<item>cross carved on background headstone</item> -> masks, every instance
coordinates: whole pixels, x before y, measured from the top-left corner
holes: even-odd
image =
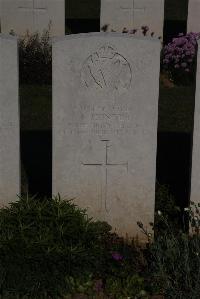
[[[43,14],[46,13],[47,9],[46,5],[36,5],[37,1],[38,0],[32,0],[31,3],[31,6],[28,5],[30,2],[28,4],[28,1],[26,6],[26,4],[24,5],[18,6],[18,9],[21,11],[28,12],[32,12],[33,19],[33,23],[35,26],[35,17],[39,12],[39,14]]]
[[[121,5],[120,8],[121,10],[126,11],[130,11],[132,16],[132,29],[136,29],[134,27],[134,24],[135,14],[139,12],[140,13],[144,13],[145,11],[145,7],[137,7],[136,2],[135,4],[135,0],[132,0],[131,6],[125,6]]]

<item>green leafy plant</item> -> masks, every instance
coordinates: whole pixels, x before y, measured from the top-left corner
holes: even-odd
[[[147,289],[147,278],[145,275],[147,271],[147,264],[145,258],[144,252],[144,248],[139,245],[136,240],[126,240],[126,238],[119,237],[117,234],[114,233],[109,235],[105,242],[106,254],[104,257],[104,266],[100,274],[98,283],[97,287],[111,298],[124,298],[124,299],[128,297],[133,298],[146,298],[147,294],[148,293],[144,291]]]
[[[124,239],[111,232],[111,227],[105,222],[94,221],[88,217],[85,210],[80,209],[70,200],[63,200],[58,196],[52,199],[39,200],[33,197],[20,197],[17,202],[11,203],[9,207],[0,209],[0,292],[4,298],[22,296],[19,298],[46,298],[51,299],[61,298],[75,294],[84,294],[92,296],[100,292],[109,294],[117,298],[122,298],[127,296],[135,298],[146,298],[145,287],[146,279],[144,275],[146,268],[143,252],[134,242],[128,242]],[[117,289],[114,288],[117,281]]]
[[[102,270],[101,274],[105,278],[110,277],[123,279],[131,275],[132,276],[136,274],[142,275],[146,270],[147,265],[143,253],[143,249],[136,243],[134,239],[130,242],[124,238],[118,236],[118,235],[114,233],[109,235],[105,243],[106,252],[106,256],[104,258],[105,262],[105,266]]]
[[[20,84],[44,84],[51,85],[52,79],[52,48],[50,38],[50,28],[45,30],[41,36],[39,33],[30,34],[27,31],[27,34],[19,39],[19,74]]]
[[[127,298],[134,299],[140,299],[138,298],[148,299],[147,293],[144,289],[144,279],[138,275],[136,273],[135,275],[120,279],[115,277],[116,278],[111,277],[106,280],[106,282],[105,291],[107,295],[113,297],[111,298],[123,299]]]
[[[89,275],[99,273],[104,260],[105,253],[104,240],[109,235],[111,227],[105,223],[95,222],[87,216],[86,211],[78,208],[72,201],[66,200],[62,200],[59,196],[52,199],[46,199],[41,201],[27,197],[21,198],[16,202],[11,203],[9,207],[0,209],[0,290],[2,295],[7,294],[11,295],[29,296],[29,298],[59,298],[64,294],[66,295],[74,292],[74,285],[70,282],[71,277],[74,277],[76,281],[81,281],[83,286],[88,282]]]
[[[69,277],[67,278],[67,282],[71,287],[71,293],[70,295],[84,294],[90,296],[94,296],[92,295],[96,292],[94,290],[95,282],[93,277],[92,274],[89,274],[79,278]]]
[[[155,234],[166,230],[166,226],[163,223],[162,219],[159,214],[161,214],[171,225],[174,231],[180,229],[186,223],[182,223],[182,212],[180,207],[176,204],[176,200],[174,196],[171,194],[169,186],[160,184],[157,181],[156,186],[156,191],[155,208],[156,214],[155,212],[155,217],[154,228]]]
[[[148,262],[149,260],[149,267],[152,278],[151,282],[158,293],[162,293],[166,299],[198,299],[200,291],[200,242],[199,229],[200,227],[199,206],[192,203],[192,207],[185,209],[185,217],[187,222],[188,217],[193,231],[192,235],[182,230],[174,230],[172,226],[168,221],[168,220],[162,213],[158,213],[158,217],[160,217],[160,224],[162,221],[162,231],[156,235],[155,240],[151,242],[149,249]],[[148,237],[148,232],[146,232],[146,233]]]

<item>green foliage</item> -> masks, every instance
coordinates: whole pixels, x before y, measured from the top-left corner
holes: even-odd
[[[160,232],[163,230],[165,231],[166,230],[166,226],[164,225],[162,220],[158,213],[160,214],[160,212],[164,218],[170,223],[173,228],[173,230],[177,230],[181,227],[182,223],[181,222],[182,218],[181,213],[181,208],[176,205],[176,201],[174,197],[171,193],[169,187],[165,185],[162,185],[157,182],[156,187],[156,198],[155,203],[156,201],[155,207],[155,211],[156,211],[155,215],[155,219],[154,226],[155,233]]]
[[[145,274],[147,270],[147,264],[144,255],[144,250],[139,246],[135,240],[129,241],[113,233],[112,235],[109,235],[105,243],[106,250],[107,254],[104,258],[105,263],[100,274],[102,281],[102,288],[105,293],[111,298],[123,299],[128,297],[136,299],[137,298],[146,298],[147,294],[144,290],[146,289],[146,279]]]
[[[94,285],[95,283],[93,278],[91,274],[89,274],[84,276],[83,276],[79,278],[69,277],[68,280],[68,284],[70,285],[71,289],[70,295],[83,294],[90,296],[92,296],[94,293]]]
[[[19,72],[20,84],[46,84],[50,85],[52,81],[52,50],[49,33],[50,32],[50,28],[45,31],[41,36],[37,33],[31,34],[27,33],[25,37],[19,39]]]
[[[111,228],[107,224],[93,221],[87,217],[86,211],[78,208],[74,205],[72,201],[63,201],[59,196],[53,199],[39,201],[33,198],[20,198],[17,202],[11,203],[9,207],[0,209],[0,290],[3,295],[7,293],[11,296],[16,294],[21,295],[26,295],[30,298],[58,298],[64,294],[71,294],[74,290],[74,286],[71,282],[71,277],[75,277],[77,282],[79,279],[84,280],[92,273],[100,272],[105,255],[104,240],[109,234]]]
[[[195,94],[195,86],[193,85],[191,86],[175,86],[172,88],[167,88],[160,86],[159,105],[159,111],[158,128],[159,132],[176,132],[192,133],[193,131],[194,104]]]
[[[48,298],[56,299],[79,293],[91,296],[105,291],[113,298],[126,298],[129,294],[129,298],[146,298],[145,287],[145,279],[141,277],[146,269],[143,252],[134,242],[130,243],[110,232],[111,228],[106,222],[96,222],[88,218],[85,210],[80,209],[70,200],[62,200],[59,196],[52,199],[36,200],[35,198],[23,197],[9,206],[0,210],[0,291],[4,299],[20,296],[20,298]]]
[[[199,227],[200,229],[199,211],[198,206],[194,205],[194,209],[185,209],[185,213],[189,213],[189,215],[186,214],[184,218],[189,219],[193,229],[193,234],[190,235],[181,231],[175,231],[166,218],[161,213],[159,216],[161,221],[165,227],[160,234],[157,235],[155,241],[151,243],[149,257],[150,271],[152,274],[152,281],[154,288],[164,293],[166,299],[198,299],[200,292],[200,242]]]
[[[20,126],[22,131],[50,131],[52,127],[52,90],[51,86],[43,85],[44,86],[34,85],[22,85],[19,90],[20,100]]]
[[[113,235],[109,235],[105,243],[106,252],[109,253],[104,257],[105,261],[105,266],[102,270],[101,274],[104,278],[108,278],[113,277],[113,279],[125,279],[129,276],[135,275],[136,273],[141,274],[145,272],[147,264],[144,258],[143,250],[139,245],[135,244],[134,239],[132,242],[128,242],[126,239],[122,238],[115,234],[111,234]]]
[[[87,216],[86,211],[79,208],[70,200],[61,200],[60,195],[52,199],[36,200],[35,198],[23,197],[16,202],[11,203],[9,207],[0,209],[0,298],[4,298],[43,299],[69,298],[76,294],[84,294],[91,298],[99,294],[104,294],[113,299],[147,299],[149,294],[155,293],[164,295],[166,299],[199,299],[200,287],[200,218],[199,205],[192,204],[192,208],[185,208],[185,223],[189,220],[194,234],[189,235],[181,230],[173,228],[176,221],[171,220],[181,213],[176,207],[174,198],[170,194],[168,187],[157,185],[156,221],[153,225],[155,232],[155,240],[153,241],[141,222],[137,224],[147,236],[148,243],[146,247],[140,247],[135,240],[131,242],[111,232],[111,227],[105,222],[95,222]]]
[[[123,299],[127,298],[134,299],[140,299],[138,298],[148,299],[147,294],[144,290],[144,279],[137,275],[132,275],[134,276],[128,276],[125,278],[115,278],[111,277],[107,279],[105,289],[105,291],[108,295],[118,299]]]

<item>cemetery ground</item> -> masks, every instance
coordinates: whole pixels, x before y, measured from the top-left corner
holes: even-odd
[[[50,199],[51,189],[51,172],[46,182],[47,170],[44,166],[46,156],[49,160],[47,164],[51,166],[51,149],[52,107],[51,84],[20,84],[20,101],[22,160],[22,189],[23,197],[6,208],[0,210],[0,238],[2,246],[0,246],[0,289],[2,298],[8,299],[21,298],[54,299],[61,298],[69,299],[73,298],[138,299],[199,299],[200,288],[199,283],[200,252],[199,231],[199,206],[191,205],[191,209],[187,207],[188,191],[189,187],[182,182],[182,164],[177,172],[166,175],[165,170],[160,173],[159,164],[162,157],[163,147],[166,147],[164,153],[169,152],[181,156],[180,147],[176,147],[171,141],[183,136],[191,139],[193,127],[194,97],[195,86],[177,86],[162,76],[160,86],[159,115],[158,144],[162,149],[158,154],[157,163],[157,183],[155,215],[155,221],[146,228],[142,223],[143,219],[138,219],[138,229],[142,231],[146,237],[146,244],[140,244],[137,239],[130,240],[121,238],[111,231],[109,223],[97,222],[87,217],[87,212],[74,205],[73,201],[64,200],[59,197]],[[26,146],[25,138],[28,138],[34,152],[32,163],[38,165],[30,172],[26,157],[30,153]],[[188,221],[193,226],[193,235],[188,235]],[[41,156],[41,149],[43,141],[49,145],[44,151]],[[162,185],[169,182],[174,183],[169,188]],[[155,235],[154,240],[151,232],[152,227]],[[190,152],[190,143],[188,149],[187,156]],[[27,197],[27,190],[32,194]],[[180,182],[177,189],[173,187]],[[31,196],[38,193],[35,198]],[[186,182],[188,178],[186,173]]]
[[[15,294],[3,295],[7,298],[16,298],[16,294],[29,292],[33,293],[21,298],[55,298],[61,294],[69,294],[61,298],[123,298],[150,298],[154,299],[179,298],[181,289],[185,288],[185,292],[192,287],[197,292],[198,287],[195,283],[195,278],[190,285],[184,286],[181,281],[185,275],[189,277],[199,261],[198,254],[195,262],[189,249],[191,245],[194,254],[198,253],[196,240],[188,237],[185,232],[179,233],[170,230],[175,224],[173,219],[178,219],[175,225],[180,227],[181,218],[180,212],[167,188],[157,185],[156,211],[163,211],[158,214],[156,220],[157,224],[156,243],[152,242],[147,231],[147,241],[145,246],[141,246],[136,239],[129,243],[110,232],[110,227],[104,223],[94,223],[86,218],[84,213],[79,210],[75,211],[74,207],[59,200],[45,201],[40,201],[36,204],[32,199],[24,199],[9,210],[0,212],[5,218],[5,222],[1,222],[1,232],[10,220],[10,229],[4,232],[6,251],[11,245],[12,251],[4,252],[4,257],[10,260],[9,271],[13,273],[15,267],[15,281],[10,280],[8,275],[5,288],[12,289]],[[159,132],[191,134],[193,126],[194,94],[195,86],[176,86],[161,78],[160,83],[159,118]],[[52,92],[51,85],[24,85],[20,85],[21,134],[41,133],[45,135],[51,132],[52,106],[51,102]],[[29,180],[25,165],[23,165],[22,190],[26,194]],[[69,219],[66,214],[73,211],[75,224],[67,222],[63,219]],[[19,257],[22,247],[18,247],[19,240],[23,246],[24,257]],[[48,218],[48,225],[52,222],[52,231],[44,227]],[[36,276],[36,265],[34,269],[34,265],[40,264],[40,274]],[[189,292],[184,298],[199,298]],[[159,261],[162,255],[167,256],[162,265]],[[6,239],[10,233],[16,235],[14,239]],[[185,249],[185,256],[180,261],[180,253]],[[161,288],[170,280],[167,291]],[[174,273],[175,265],[176,260],[177,271]],[[36,284],[43,280],[42,286]],[[172,275],[175,282],[172,287]],[[157,251],[160,256],[153,256]],[[143,229],[141,223],[139,223],[140,229]],[[164,291],[169,295],[163,296]],[[75,217],[84,217],[81,220]],[[159,229],[162,237],[158,235]],[[98,268],[92,272],[93,267]],[[38,163],[43,163],[41,158]],[[20,274],[23,270],[24,276]],[[40,176],[36,171],[35,175]],[[37,216],[37,221],[33,220]],[[67,264],[68,268],[64,269]]]
[[[115,0],[56,1],[36,0],[20,3],[1,0],[0,22],[2,33],[23,34],[27,28],[27,34],[17,42],[16,38],[0,35],[0,99],[2,104],[0,114],[0,180],[1,202],[7,204],[11,197],[13,202],[0,209],[0,299],[184,299],[200,299],[200,206],[197,202],[200,191],[199,135],[200,91],[200,52],[196,49],[200,33],[184,33],[199,29],[197,0],[146,0],[129,0],[124,2]],[[120,32],[135,34],[135,39],[131,35],[112,33],[95,33],[64,36],[64,26],[68,33],[99,31],[99,27]],[[50,28],[41,35],[34,33],[29,35],[29,31],[43,30],[44,26]],[[52,45],[49,39],[53,32],[57,36]],[[19,78],[20,122],[19,128],[18,93]],[[164,41],[160,60],[160,43],[158,37]],[[65,198],[56,193],[75,195]],[[15,196],[21,188],[21,195],[15,201]],[[160,87],[158,82],[161,68]]]
[[[2,245],[0,249],[0,266],[1,298],[9,299],[20,298],[26,299],[30,298],[53,299],[59,298],[68,299],[124,299],[128,298],[135,299],[139,298],[148,299],[181,298],[197,299],[199,295],[199,281],[195,271],[199,266],[199,213],[198,206],[192,205],[192,209],[185,209],[184,218],[186,224],[189,218],[194,230],[192,236],[188,236],[187,228],[180,230],[179,222],[182,218],[179,208],[175,206],[173,198],[166,187],[160,186],[157,192],[155,222],[146,229],[140,221],[137,226],[146,234],[146,244],[140,244],[136,238],[129,240],[120,237],[112,231],[110,225],[105,222],[95,221],[87,216],[87,211],[81,209],[74,205],[73,200],[63,200],[58,196],[52,199],[42,199],[25,196],[12,203],[9,207],[0,209],[0,240]],[[149,232],[152,225],[155,233],[155,240]]]

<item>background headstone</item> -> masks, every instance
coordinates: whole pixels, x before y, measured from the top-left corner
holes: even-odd
[[[7,37],[0,34],[0,206],[5,205],[10,202],[16,200],[20,192],[20,155],[19,146],[20,142],[19,127],[19,114],[18,91],[18,73],[17,44],[17,40],[14,38]]]
[[[188,8],[188,1],[190,0],[165,0],[165,20],[183,21],[187,20]]]
[[[65,34],[65,0],[1,0],[2,2],[1,7],[2,5],[1,27],[2,33],[8,33],[12,30],[17,34],[21,35],[25,34],[27,30],[32,33],[37,31],[41,33],[50,26],[51,30],[51,36],[61,36]]]
[[[59,193],[64,197],[70,199],[75,198],[77,204],[84,208],[88,208],[89,214],[97,219],[108,221],[119,234],[132,236],[139,232],[136,222],[140,220],[147,224],[154,219],[154,207],[156,164],[157,123],[159,83],[160,43],[157,39],[136,38],[131,35],[112,33],[89,34],[72,35],[61,39],[55,39],[53,46],[53,195]]]
[[[129,30],[135,29],[139,29],[143,26],[149,26],[150,32],[154,32],[156,37],[163,36],[164,9],[164,0],[122,0],[124,1],[118,0],[101,0],[101,29],[105,24],[109,24],[109,30],[113,30],[117,32],[122,32],[123,28],[127,28]]]
[[[196,86],[195,108],[194,119],[194,124],[193,143],[193,147],[192,164],[192,168],[191,189],[191,201],[193,201],[197,203],[200,203],[200,132],[200,83],[199,85],[200,79],[200,42],[198,42],[198,48],[199,48],[198,52],[197,65]]]
[[[74,33],[72,34],[87,32],[99,32],[100,30],[100,4],[101,0],[67,0],[66,3],[65,7],[66,25],[66,33]]]
[[[2,10],[1,6],[2,4],[2,0],[0,0],[0,34],[1,32],[1,20]]]
[[[200,0],[189,0],[188,7],[188,14],[187,31],[190,32],[200,32]]]
[[[100,4],[101,0],[68,0],[66,1],[65,10],[65,14],[67,19],[79,19],[77,20],[84,19],[99,19],[100,15]]]

